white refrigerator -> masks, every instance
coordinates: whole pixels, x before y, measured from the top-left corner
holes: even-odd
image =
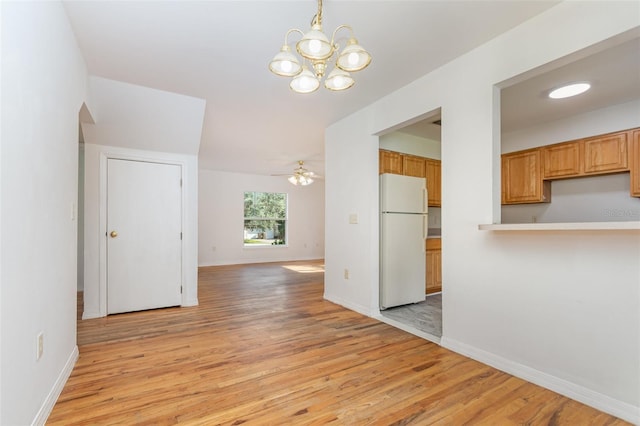
[[[428,221],[426,179],[393,174],[381,174],[380,179],[380,310],[396,306],[425,301],[426,238],[428,230]]]

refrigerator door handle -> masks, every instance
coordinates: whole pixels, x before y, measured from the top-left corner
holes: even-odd
[[[423,239],[427,240],[428,234],[428,215],[424,214],[426,215],[423,215]],[[426,250],[426,241],[425,242],[425,252]]]
[[[427,189],[425,186],[422,190],[423,196],[423,202],[422,207],[423,211],[427,212],[428,200],[428,194]]]

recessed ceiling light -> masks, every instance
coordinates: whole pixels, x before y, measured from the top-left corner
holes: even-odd
[[[585,82],[579,83],[574,83],[563,86],[553,90],[548,94],[549,98],[556,99],[560,99],[575,96],[583,93],[590,89],[591,85]]]

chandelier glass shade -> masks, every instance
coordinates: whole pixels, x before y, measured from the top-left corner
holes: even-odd
[[[309,93],[313,92],[318,89],[320,82],[310,70],[306,66],[302,66],[302,71],[291,80],[290,85],[292,90],[298,93]]]
[[[345,90],[353,86],[355,82],[350,73],[362,70],[368,66],[371,61],[371,55],[360,45],[353,35],[353,29],[347,25],[341,25],[335,29],[330,40],[322,31],[322,0],[318,0],[318,11],[312,20],[311,28],[306,34],[298,29],[289,29],[285,35],[284,45],[269,64],[269,69],[276,75],[288,77],[293,77],[289,87],[296,93],[311,93],[318,89],[330,62],[334,62],[334,67],[325,80],[323,85],[328,89],[334,91]],[[349,29],[350,35],[344,49],[340,52],[340,47],[336,42],[336,35],[340,29]],[[296,51],[300,57],[295,55],[288,43],[288,36],[294,32],[299,33],[302,37],[296,44]]]
[[[274,73],[278,75],[292,77],[301,73],[302,69],[297,57],[292,53],[290,48],[288,45],[284,45],[279,53],[274,58],[269,65],[270,70]]]

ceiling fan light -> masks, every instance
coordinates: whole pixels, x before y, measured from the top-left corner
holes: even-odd
[[[310,60],[321,60],[329,58],[333,53],[333,47],[327,37],[322,31],[322,27],[318,24],[314,24],[311,30],[306,33],[296,45],[297,53]]]
[[[336,65],[341,69],[348,72],[357,72],[367,67],[371,61],[371,55],[361,46],[360,46],[355,38],[350,38],[347,45],[341,52],[337,59]]]
[[[269,68],[275,75],[291,77],[297,75],[303,70],[296,56],[291,52],[291,48],[287,45],[283,45],[280,51],[274,57],[269,66]]]
[[[345,90],[349,88],[354,85],[355,81],[349,74],[349,73],[336,67],[331,72],[327,77],[324,83],[325,87],[330,90],[334,91],[338,91]]]
[[[298,177],[297,175],[293,175],[289,177],[288,176],[288,180],[291,184],[295,185],[298,185]]]
[[[290,83],[290,88],[294,91],[298,93],[311,93],[318,89],[320,83],[311,71],[303,65],[301,73],[294,77]]]

